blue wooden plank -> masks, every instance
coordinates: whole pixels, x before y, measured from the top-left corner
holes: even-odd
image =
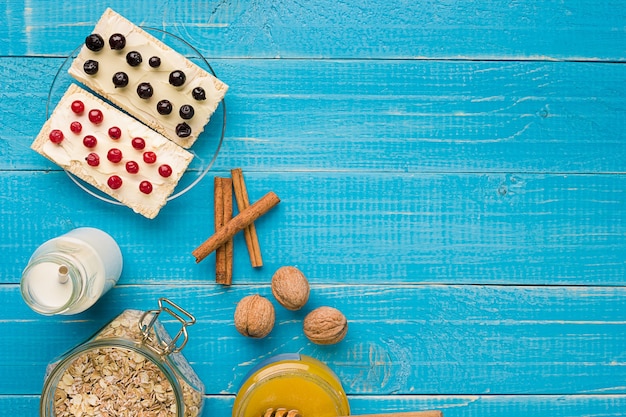
[[[369,412],[391,412],[413,410],[440,409],[445,417],[485,417],[490,416],[497,417],[506,415],[511,417],[546,416],[578,417],[582,416],[611,417],[622,415],[626,409],[626,398],[621,395],[603,395],[599,394],[560,396],[539,395],[519,396],[497,396],[486,394],[479,395],[422,397],[418,396],[389,396],[383,397],[355,396],[350,398],[351,413],[357,415]]]
[[[580,63],[495,62],[349,61],[305,61],[219,60],[214,69],[231,86],[227,96],[227,129],[217,166],[226,170],[245,162],[246,170],[273,171],[292,170],[430,172],[508,172],[609,173],[626,171],[626,103],[626,69],[624,65]],[[28,148],[45,120],[45,100],[55,72],[63,61],[58,59],[0,58],[0,70],[8,81],[0,90],[0,100],[11,104],[0,116],[0,169],[56,169],[54,165]],[[24,66],[34,69],[19,78],[9,76]],[[212,129],[205,137],[207,141],[216,136]]]
[[[0,340],[0,367],[10,374],[24,375],[19,381],[0,379],[0,392],[8,394],[35,394],[39,392],[46,364],[58,355],[79,343],[127,307],[142,310],[153,308],[158,297],[166,296],[196,315],[198,323],[190,329],[190,339],[184,353],[204,383],[208,394],[234,394],[246,375],[258,361],[279,353],[298,352],[318,358],[333,368],[350,395],[449,395],[487,393],[491,395],[592,394],[623,395],[626,372],[623,347],[626,342],[626,287],[480,286],[409,285],[398,286],[344,285],[334,284],[313,285],[310,300],[302,311],[290,312],[276,304],[276,324],[271,334],[263,340],[246,339],[234,329],[233,317],[236,304],[243,296],[259,293],[273,300],[269,285],[240,285],[227,289],[214,285],[166,285],[118,286],[90,310],[76,316],[49,318],[29,311],[22,301],[16,284],[0,286],[0,294],[6,306],[0,313],[2,327],[11,337]],[[302,335],[302,320],[306,313],[321,305],[340,307],[348,319],[349,332],[343,342],[330,346],[315,346]]]
[[[246,173],[250,198],[254,201],[272,189],[282,199],[282,203],[256,222],[265,263],[262,269],[251,268],[242,235],[236,235],[234,281],[239,284],[265,282],[278,267],[288,264],[298,265],[315,283],[414,283],[418,282],[577,285],[623,285],[626,277],[626,190],[626,175],[458,174],[312,173],[255,173]],[[78,226],[99,226],[117,239],[127,260],[120,282],[126,284],[190,282],[203,283],[214,281],[214,255],[197,265],[190,253],[213,233],[212,175],[230,175],[223,171],[215,171],[186,195],[169,203],[154,221],[144,219],[124,207],[101,202],[83,192],[61,172],[0,172],[0,187],[3,191],[0,215],[1,246],[5,256],[0,259],[0,282],[16,283],[30,255],[39,244]],[[60,187],[64,193],[50,192]]]
[[[592,394],[579,396],[491,396],[487,395],[459,396],[350,396],[349,399],[353,414],[360,415],[364,413],[377,412],[417,411],[429,409],[440,409],[446,417],[499,417],[505,415],[513,417],[524,417],[531,415],[539,417],[546,416],[578,417],[582,416],[613,417],[621,415],[626,407],[626,395],[609,395]],[[24,416],[37,414],[39,397],[34,396],[0,396],[0,417],[12,417],[19,413]],[[230,416],[234,399],[230,396],[206,396],[202,416],[207,417],[219,416],[224,417]]]
[[[613,417],[621,415],[626,407],[626,395],[609,395],[591,394],[579,396],[494,396],[484,395],[462,396],[350,396],[349,399],[353,414],[359,415],[364,413],[390,411],[388,412],[434,409],[441,409],[446,417],[500,417],[504,415],[514,417],[524,417],[531,415],[539,417],[546,416],[578,417],[582,416]],[[37,415],[39,397],[33,396],[0,396],[0,417],[12,417],[16,415]],[[231,410],[234,399],[230,396],[206,396],[203,417],[226,417],[231,415]]]
[[[26,8],[21,2],[9,1],[4,8],[5,25],[0,28],[0,55],[19,55],[64,54],[73,49],[90,31],[105,8],[111,6],[136,23],[168,30],[194,43],[208,56],[282,58],[392,58],[396,59],[433,58],[496,59],[562,59],[623,61],[626,36],[623,23],[626,18],[622,0],[610,0],[599,3],[591,0],[540,3],[528,2],[444,2],[397,0],[384,5],[366,0],[343,2],[320,0],[312,2],[284,1],[277,8],[273,3],[249,1],[198,3],[190,0],[177,2],[174,8],[167,0],[134,2],[97,0],[89,3],[69,2],[55,3],[39,0],[30,2]]]

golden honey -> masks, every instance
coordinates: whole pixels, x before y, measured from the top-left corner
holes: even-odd
[[[254,368],[241,387],[236,397],[232,417],[262,417],[268,408],[284,408],[298,410],[303,417],[332,417],[349,415],[349,406],[346,394],[338,378],[330,368],[321,362],[308,356],[297,354],[286,354],[273,357]]]

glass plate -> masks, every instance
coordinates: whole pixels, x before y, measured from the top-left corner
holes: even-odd
[[[202,180],[216,160],[224,138],[226,123],[226,106],[223,99],[203,131],[194,144],[188,151],[192,153],[194,157],[172,194],[168,197],[169,201],[181,196],[191,189]],[[202,68],[216,77],[216,74],[206,59],[191,45],[180,37],[159,29],[147,27],[141,27],[146,31]],[[84,45],[80,44],[65,60],[59,68],[51,85],[46,105],[46,118],[48,118],[71,83],[77,83],[85,88],[68,74],[68,69]],[[123,204],[67,171],[66,172],[72,181],[87,193],[103,201],[121,206]]]

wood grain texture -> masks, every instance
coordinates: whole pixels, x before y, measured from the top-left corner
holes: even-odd
[[[238,387],[257,362],[278,353],[301,352],[325,361],[337,373],[348,393],[353,414],[434,409],[444,410],[444,417],[626,416],[626,103],[626,8],[621,0],[549,2],[353,1],[163,0],[64,2],[7,0],[0,8],[0,76],[0,300],[0,416],[36,416],[46,364],[90,335],[126,308],[153,309],[158,298],[166,295],[198,317],[184,353],[207,387],[204,416],[229,416]],[[140,25],[160,28],[185,39],[201,51],[221,79],[229,84],[226,134],[220,154],[206,179],[185,195],[169,203],[154,222],[87,196],[57,167],[28,148],[46,118],[46,102],[51,81],[69,53],[80,45],[106,7],[111,7]],[[19,295],[20,274],[37,245],[78,226],[96,226],[111,234],[120,244],[126,262],[119,284],[92,308],[76,316],[44,317],[29,310]],[[274,190],[282,203],[255,223],[264,257],[263,268],[251,268],[242,234],[235,236],[234,284],[230,289],[214,284],[214,254],[198,265],[189,253],[213,233],[212,176],[227,176],[232,168],[242,166],[251,202]],[[269,338],[249,340],[238,334],[232,321],[237,301],[256,292],[271,298],[270,278],[283,265],[297,265],[312,283],[311,299],[303,311],[289,312],[276,304],[277,323]],[[312,345],[301,332],[305,313],[323,304],[341,308],[350,322],[346,340],[335,346]],[[204,137],[213,138],[218,131],[213,123]]]
[[[313,283],[384,283],[391,284],[425,282],[464,283],[600,285],[623,285],[626,277],[626,175],[444,174],[325,173],[304,172],[300,173],[253,173],[247,175],[248,189],[253,202],[271,190],[281,197],[282,202],[255,223],[266,258],[264,268],[253,269],[248,262],[242,234],[235,235],[234,281],[241,284],[264,282],[282,265],[297,265]],[[0,172],[1,202],[0,229],[5,237],[2,243],[5,257],[0,258],[0,281],[16,284],[28,257],[41,242],[80,226],[95,226],[109,232],[120,244],[126,261],[120,282],[124,284],[166,283],[206,283],[214,274],[214,254],[198,265],[190,253],[213,234],[211,181],[204,181],[186,195],[169,203],[154,221],[144,220],[125,207],[113,206],[90,197],[69,180],[63,172]],[[62,195],[48,191],[62,186]],[[227,176],[228,172],[214,171],[215,175]],[[26,223],[22,218],[22,213],[30,213]]]
[[[14,336],[1,341],[0,366],[11,374],[28,376],[18,380],[0,379],[0,391],[6,394],[37,394],[47,362],[85,339],[126,308],[146,310],[154,307],[159,297],[166,296],[196,316],[197,322],[189,331],[190,339],[184,353],[205,384],[207,394],[235,394],[249,371],[261,360],[279,353],[297,352],[313,356],[326,363],[335,371],[349,395],[443,395],[468,394],[512,395],[625,394],[623,381],[626,376],[623,347],[626,342],[626,289],[622,287],[547,287],[418,285],[392,287],[363,285],[313,285],[309,302],[302,311],[291,312],[276,305],[276,326],[269,336],[261,340],[244,338],[234,329],[233,316],[237,302],[246,295],[258,293],[273,301],[269,284],[237,286],[226,289],[213,283],[205,285],[170,286],[166,285],[118,286],[91,309],[77,316],[49,318],[30,312],[21,299],[16,285],[0,286],[0,294],[10,308],[1,312],[3,330]],[[329,346],[313,345],[302,334],[302,321],[307,312],[321,305],[338,306],[348,318],[348,334],[340,344]]]
[[[368,58],[401,59],[430,58],[527,59],[624,60],[626,33],[623,28],[626,12],[621,0],[612,0],[599,3],[592,0],[574,0],[563,3],[508,2],[498,1],[483,3],[395,0],[381,4],[367,0],[345,1],[318,0],[314,2],[289,0],[278,3],[249,0],[237,0],[218,2],[177,1],[175,6],[166,0],[142,0],[133,2],[96,0],[88,3],[69,2],[51,3],[44,0],[29,1],[28,7],[15,0],[5,2],[4,18],[6,23],[0,29],[0,55],[65,55],[84,39],[106,7],[111,7],[138,24],[167,30],[199,46],[203,55],[227,57],[298,58]]]
[[[506,172],[608,173],[626,172],[626,103],[626,67],[622,65],[553,62],[367,61],[221,60],[214,64],[218,76],[228,83],[226,136],[215,168],[227,170],[240,165],[247,171],[290,171],[295,170],[411,172]],[[64,60],[41,58],[0,58],[0,72],[12,73],[26,66],[36,70],[24,79],[5,78],[10,82],[0,93],[0,100],[10,105],[0,117],[0,169],[58,169],[28,148],[45,120],[47,94],[55,74]],[[212,128],[200,138],[212,141],[218,133]],[[22,118],[26,108],[30,116]]]
[[[622,395],[589,395],[550,396],[548,395],[508,396],[475,395],[471,396],[376,396],[362,395],[349,397],[353,413],[363,413],[372,409],[393,411],[415,409],[421,410],[437,408],[443,411],[445,417],[499,417],[504,415],[514,417],[526,417],[530,415],[548,415],[547,410],[552,410],[551,415],[557,414],[563,417],[578,417],[582,416],[599,417],[613,417],[620,414],[626,406],[626,396]],[[0,417],[14,417],[16,412],[25,415],[37,415],[39,397],[35,396],[0,396]],[[230,396],[205,396],[205,405],[203,416],[208,417],[216,415],[230,416],[234,398]]]

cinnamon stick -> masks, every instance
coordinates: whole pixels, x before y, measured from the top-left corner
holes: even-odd
[[[219,231],[224,225],[224,206],[222,185],[223,185],[220,177],[214,177],[214,232]],[[225,255],[226,255],[225,246],[220,246],[215,252],[216,277],[215,278],[218,283],[224,280],[226,272]]]
[[[260,247],[256,230],[254,223],[252,223],[243,229],[244,237],[248,251],[251,264],[254,267],[261,267],[263,263]],[[250,205],[246,186],[241,168],[236,168],[231,170],[232,183],[233,185],[237,206],[239,211],[246,209]]]
[[[233,212],[232,195],[232,181],[230,178],[214,177],[214,216],[215,232],[219,231],[232,217]],[[216,255],[215,259],[216,265],[216,283],[227,285],[232,285],[233,249],[233,238],[227,240],[224,244],[216,249]]]
[[[196,259],[196,263],[201,261],[241,230],[256,220],[280,202],[279,198],[275,193],[270,191],[260,199],[242,211],[225,224],[223,227],[194,250],[192,254]]]

